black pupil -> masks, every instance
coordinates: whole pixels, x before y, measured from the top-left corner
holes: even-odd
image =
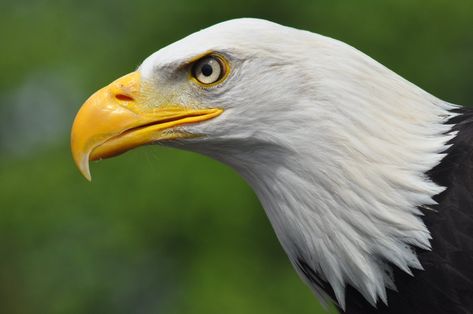
[[[201,71],[203,75],[208,77],[209,76],[213,73],[213,70],[211,65],[207,63],[203,65]]]

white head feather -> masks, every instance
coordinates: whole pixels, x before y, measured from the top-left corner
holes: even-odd
[[[389,262],[410,274],[410,268],[422,269],[412,246],[429,249],[430,234],[420,217],[419,206],[434,204],[432,197],[445,189],[429,180],[425,173],[441,161],[448,140],[454,136],[445,122],[454,115],[449,112],[454,106],[438,99],[412,84],[354,48],[334,39],[256,19],[238,19],[221,23],[191,35],[157,52],[144,61],[139,70],[144,78],[158,85],[173,86],[176,90],[173,101],[205,107],[219,107],[225,110],[219,118],[200,124],[181,127],[185,131],[207,136],[170,144],[209,155],[235,168],[255,190],[282,245],[299,274],[319,295],[326,296],[313,279],[309,280],[297,264],[302,260],[333,288],[339,305],[343,308],[346,284],[353,286],[373,305],[380,299],[386,303],[386,287],[394,288]],[[226,56],[232,72],[222,84],[210,89],[197,89],[175,72],[177,66],[207,51],[214,51]]]

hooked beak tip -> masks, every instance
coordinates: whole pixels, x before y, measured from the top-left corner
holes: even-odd
[[[92,179],[91,176],[89,162],[89,154],[81,154],[81,155],[79,158],[75,159],[75,162],[80,172],[85,178],[87,180],[88,180],[90,183]]]
[[[91,176],[88,161],[87,164],[83,169],[82,167],[81,172],[83,176],[84,176],[87,181],[91,182],[92,180]]]

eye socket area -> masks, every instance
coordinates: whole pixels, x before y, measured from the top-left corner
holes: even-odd
[[[209,55],[202,58],[196,61],[192,66],[191,73],[192,77],[196,79],[200,84],[207,85],[211,85],[217,83],[223,79],[226,75],[227,70],[225,62],[218,56],[213,55]]]

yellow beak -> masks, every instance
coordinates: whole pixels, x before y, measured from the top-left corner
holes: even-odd
[[[192,109],[176,104],[164,104],[150,95],[156,95],[149,92],[150,87],[142,83],[139,72],[133,72],[122,77],[96,92],[83,104],[75,118],[71,133],[71,146],[73,158],[81,173],[90,181],[91,177],[89,167],[89,160],[96,160],[115,156],[136,147],[158,141],[189,137],[193,135],[169,129],[180,125],[196,123],[214,118],[222,113],[223,109]]]

